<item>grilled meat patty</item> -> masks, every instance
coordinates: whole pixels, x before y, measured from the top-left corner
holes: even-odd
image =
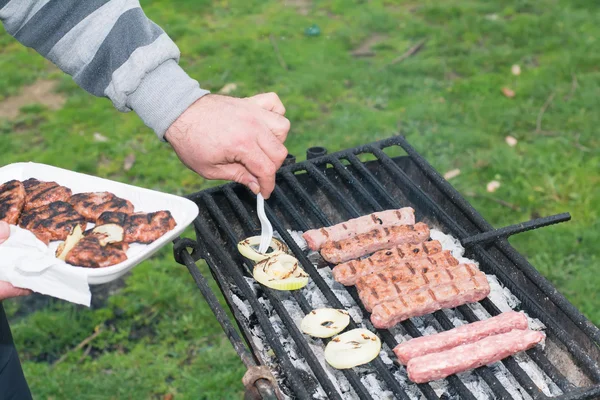
[[[156,240],[176,226],[176,223],[170,212],[165,210],[148,213],[139,213],[129,214],[121,212],[115,212],[109,211],[102,213],[96,222],[97,225],[109,224],[113,223],[124,227],[124,242],[129,243],[138,243],[149,244]]]
[[[26,192],[23,184],[17,180],[12,180],[0,185],[0,220],[13,225],[17,224],[20,215],[25,204]]]
[[[67,200],[75,209],[79,214],[85,217],[87,221],[92,222],[96,221],[101,214],[106,211],[122,212],[130,214],[134,212],[134,207],[132,203],[127,200],[120,198],[109,192],[90,192],[86,193],[80,193],[73,195]]]
[[[65,259],[66,262],[72,265],[90,268],[99,268],[106,267],[117,264],[126,260],[127,258],[125,251],[127,245],[119,244],[110,244],[106,246],[101,246],[98,235],[90,234],[80,239],[74,247],[70,250]]]
[[[71,189],[64,186],[60,186],[57,182],[50,182],[40,181],[34,178],[30,178],[22,182],[26,192],[25,204],[23,210],[29,210],[50,204],[51,203],[59,201],[67,201],[72,194]]]
[[[31,210],[23,211],[19,220],[19,226],[32,232],[35,236],[46,244],[53,240],[65,240],[75,226],[80,225],[83,231],[86,226],[85,218],[76,212],[74,208],[68,203],[63,201],[57,201]]]

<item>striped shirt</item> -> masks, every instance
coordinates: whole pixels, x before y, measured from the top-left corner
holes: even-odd
[[[161,28],[146,17],[138,1],[130,0],[0,0],[0,19],[6,31],[22,44],[35,50],[73,78],[80,87],[93,95],[110,99],[118,111],[125,112],[134,111],[163,141],[165,131],[177,117],[198,99],[209,92],[200,88],[198,82],[190,77],[179,65],[180,52],[177,46]]]

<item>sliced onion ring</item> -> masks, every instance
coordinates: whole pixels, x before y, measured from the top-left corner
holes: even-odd
[[[356,328],[335,337],[327,344],[324,352],[326,361],[333,367],[337,369],[346,369],[365,364],[373,360],[379,355],[381,348],[381,342],[378,336],[368,330],[361,328]]]
[[[329,308],[319,308],[312,311],[303,318],[301,322],[301,330],[305,333],[312,336],[322,338],[327,338],[339,333],[348,326],[350,319],[348,312],[344,310]]]
[[[245,239],[239,242],[237,246],[238,250],[242,255],[251,260],[257,262],[264,260],[273,256],[280,253],[289,253],[289,249],[287,245],[275,238],[272,238],[270,245],[271,250],[273,251],[262,254],[257,251],[253,246],[259,247],[260,241],[260,236],[254,236]]]
[[[254,278],[260,283],[273,289],[282,290],[295,290],[304,287],[308,282],[308,274],[300,267],[297,259],[289,254],[279,253],[262,260],[257,263],[254,268],[253,273]]]

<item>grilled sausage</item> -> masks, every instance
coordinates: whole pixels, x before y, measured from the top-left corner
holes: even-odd
[[[407,370],[409,379],[416,383],[423,383],[444,378],[451,375],[497,362],[509,356],[533,347],[546,338],[543,332],[528,330],[513,330],[506,333],[490,336],[473,343],[458,346],[442,352],[429,354],[411,359],[408,363]]]
[[[400,245],[393,248],[379,251],[366,258],[359,260],[352,260],[335,266],[332,270],[333,277],[338,282],[348,286],[354,285],[360,277],[375,273],[392,266],[403,263],[409,260],[426,257],[441,252],[442,248],[440,241],[435,240],[421,243],[415,245],[411,244]]]
[[[474,264],[463,264],[443,269],[443,267],[432,269],[424,273],[417,273],[398,283],[393,282],[386,285],[380,285],[366,288],[358,293],[367,311],[371,311],[376,305],[388,301],[392,301],[402,296],[426,286],[434,286],[443,283],[455,282],[469,279],[480,272]]]
[[[466,303],[479,301],[486,297],[490,292],[490,287],[485,274],[480,273],[469,279],[461,281],[454,281],[440,284],[436,286],[426,286],[420,289],[399,297],[395,300],[381,303],[374,307],[371,316],[371,321],[376,329],[387,329],[392,327],[396,324],[407,319],[428,314],[444,308],[452,308]]]
[[[323,258],[332,263],[340,263],[382,250],[387,249],[403,244],[417,244],[428,240],[430,232],[426,224],[420,222],[413,225],[405,225],[386,227],[379,227],[352,237],[338,241],[329,241],[324,244],[320,252]]]
[[[463,325],[441,333],[425,336],[415,338],[397,345],[393,350],[401,363],[405,366],[411,359],[432,353],[437,353],[448,350],[457,346],[472,343],[480,340],[486,337],[508,332],[514,329],[520,330],[524,330],[528,328],[528,320],[524,313],[513,311],[508,311],[485,320]]]
[[[390,210],[374,213],[349,220],[343,223],[337,224],[333,226],[309,230],[302,235],[311,250],[318,250],[328,241],[337,241],[349,238],[356,235],[367,232],[377,227],[385,227],[401,225],[410,225],[415,224],[414,209],[408,207]]]
[[[395,266],[387,268],[376,273],[364,276],[358,279],[355,286],[361,291],[367,289],[410,280],[413,275],[425,273],[433,269],[440,267],[450,267],[458,265],[459,261],[453,257],[450,251],[446,250],[439,253],[434,254],[428,257],[406,261]]]

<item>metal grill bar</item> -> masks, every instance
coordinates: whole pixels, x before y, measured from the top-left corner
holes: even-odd
[[[350,153],[345,157],[357,171],[372,185],[380,196],[386,199],[389,205],[394,204],[395,200],[381,184],[365,166],[358,158],[355,154]]]
[[[228,200],[234,209],[240,220],[245,222],[246,229],[245,230],[248,235],[252,235],[257,228],[253,220],[237,196],[231,191],[225,194]],[[354,371],[350,370],[342,370],[342,372],[346,378],[351,384],[355,391],[361,399],[369,399],[371,398],[366,389]],[[312,308],[304,296],[298,291],[294,291],[291,293],[300,306],[305,315],[312,311]],[[266,203],[266,212],[270,215],[274,215]],[[286,321],[286,326],[295,325],[294,321]],[[301,336],[297,338],[293,338],[301,342],[305,342]],[[329,341],[323,340],[323,344]],[[270,221],[275,219],[269,217]],[[288,316],[287,312],[283,313]]]
[[[556,215],[540,218],[494,230],[485,232],[466,238],[461,241],[465,247],[477,244],[481,244],[491,242],[501,238],[505,238],[512,235],[534,229],[570,220],[572,218],[568,212]]]
[[[500,249],[512,262],[516,264],[527,277],[533,280],[540,289],[557,306],[583,331],[590,336],[600,345],[600,329],[588,320],[561,294],[523,257],[505,240],[501,240],[496,243]],[[380,142],[380,146],[400,145],[419,169],[464,215],[482,231],[494,230],[493,228],[437,171],[422,157],[416,151],[402,135]]]
[[[372,208],[377,210],[382,208],[381,206],[373,196],[369,194],[367,190],[350,174],[346,168],[337,158],[332,161],[333,168],[356,190],[361,194],[362,198],[366,200]]]

